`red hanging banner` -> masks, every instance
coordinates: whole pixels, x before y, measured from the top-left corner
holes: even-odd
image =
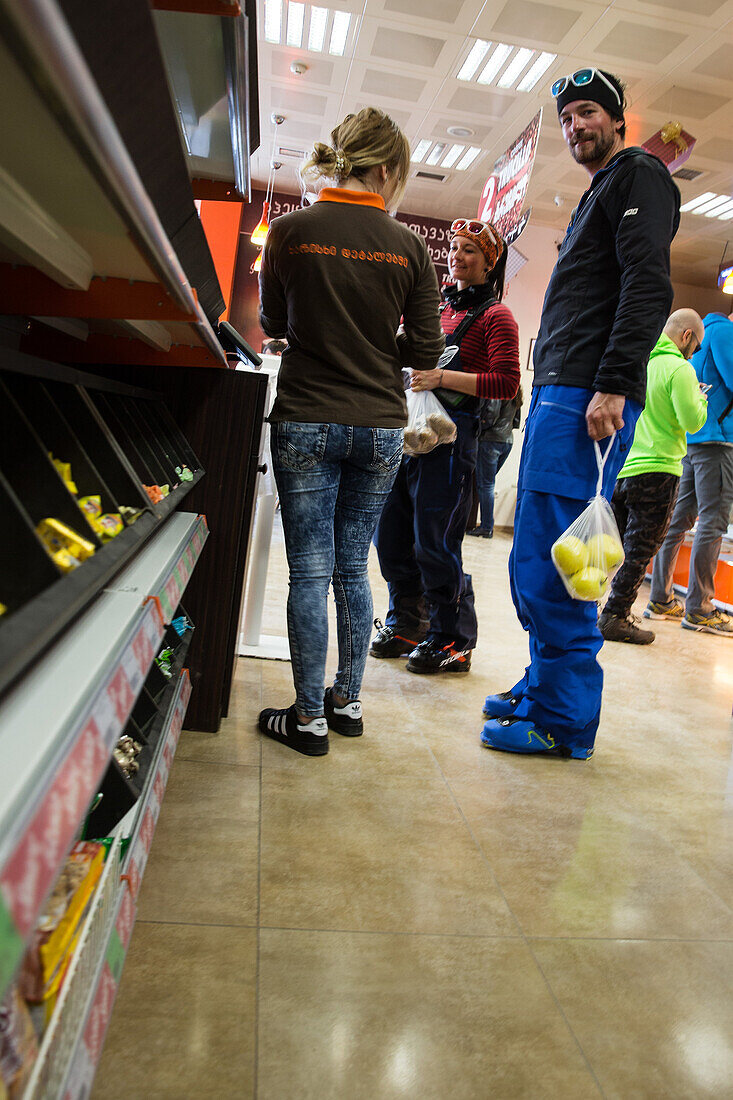
[[[527,224],[529,212],[522,218],[522,210],[535,158],[542,117],[542,107],[525,129],[496,162],[492,174],[486,181],[478,207],[478,220],[490,221],[507,241],[515,240]]]

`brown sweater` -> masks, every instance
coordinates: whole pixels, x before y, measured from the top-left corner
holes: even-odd
[[[287,336],[288,346],[281,359],[277,397],[269,420],[332,423],[377,427],[403,427],[407,421],[401,370],[403,364],[419,369],[433,368],[445,345],[439,319],[439,294],[435,270],[423,239],[387,215],[381,195],[326,187],[311,207],[283,215],[272,223],[264,250],[260,275],[260,324],[269,337]],[[402,317],[406,335],[398,342],[396,334]]]

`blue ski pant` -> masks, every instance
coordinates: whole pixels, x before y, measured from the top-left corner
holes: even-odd
[[[544,386],[534,388],[526,427],[518,480],[513,546],[509,563],[511,592],[520,623],[529,635],[530,662],[521,680],[511,690],[521,698],[513,714],[528,719],[550,733],[563,744],[588,748],[593,746],[601,712],[603,673],[596,656],[604,643],[597,625],[597,604],[570,598],[549,555],[553,543],[584,509],[596,491],[598,472],[593,443],[586,432],[585,412],[593,392],[579,387]],[[617,432],[604,468],[602,495],[610,501],[617,477],[631,445],[641,408],[636,402],[626,400],[623,429]],[[604,455],[609,441],[599,444]]]

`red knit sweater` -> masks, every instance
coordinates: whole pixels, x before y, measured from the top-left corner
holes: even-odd
[[[474,321],[461,341],[460,360],[462,370],[478,374],[477,397],[482,398],[496,398],[504,400],[514,397],[518,391],[520,382],[520,373],[517,323],[508,307],[500,303],[490,307]],[[448,338],[466,315],[467,310],[457,311],[447,304],[441,315],[441,327]]]

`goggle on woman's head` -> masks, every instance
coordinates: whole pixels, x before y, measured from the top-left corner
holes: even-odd
[[[489,270],[493,269],[497,262],[506,251],[506,244],[501,236],[491,223],[460,218],[453,221],[450,228],[451,238],[463,237],[471,241],[479,247],[486,258]]]

